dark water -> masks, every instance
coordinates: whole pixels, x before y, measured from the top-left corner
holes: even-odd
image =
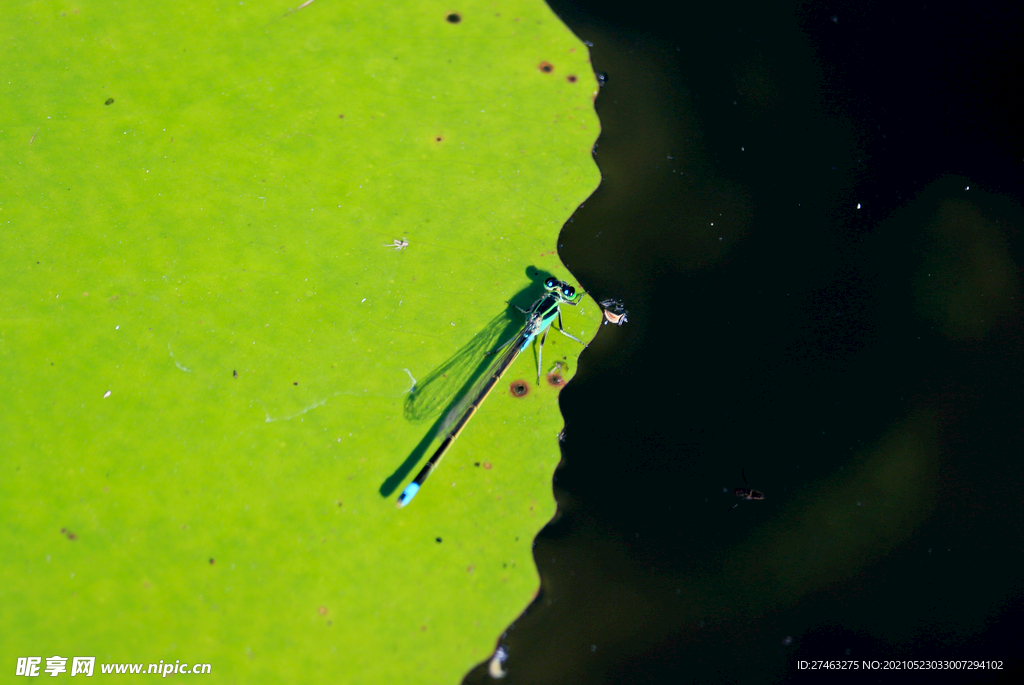
[[[507,683],[996,682],[1019,678],[1024,627],[1022,409],[1024,105],[1019,79],[1024,21],[1020,3],[715,3],[699,6],[557,0],[551,6],[591,48],[594,67],[609,76],[596,104],[604,129],[595,152],[604,182],[561,233],[561,255],[581,284],[599,298],[622,297],[630,311],[628,325],[604,327],[561,399],[568,426],[555,488],[561,515],[535,542],[543,592],[502,639],[509,653]],[[1000,660],[1005,670],[892,673],[813,673],[797,670],[798,660]],[[767,499],[734,505],[743,474]],[[467,683],[490,682],[483,665],[468,675]]]

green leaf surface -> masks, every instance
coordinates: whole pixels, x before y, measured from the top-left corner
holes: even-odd
[[[572,280],[555,252],[558,230],[600,180],[590,153],[600,127],[591,104],[598,88],[584,47],[540,0],[360,3],[318,0],[297,10],[277,2],[57,2],[12,3],[0,15],[0,180],[0,376],[5,386],[0,403],[0,625],[5,670],[24,656],[92,657],[103,663],[209,662],[217,682],[294,682],[325,677],[342,683],[453,682],[492,651],[497,637],[539,589],[531,541],[555,511],[550,479],[559,460],[557,387],[536,380],[536,359],[523,353],[412,504],[396,510],[394,498],[428,456],[435,424],[477,370],[479,355],[522,320],[505,300],[528,307],[546,274]],[[588,297],[578,308],[564,307],[565,328],[585,341],[596,333],[601,311]],[[581,347],[553,334],[544,346],[545,372],[557,359],[570,379]],[[529,383],[524,398],[507,392],[514,379]]]

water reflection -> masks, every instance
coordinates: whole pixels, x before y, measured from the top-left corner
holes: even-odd
[[[1019,272],[1010,255],[1006,238],[998,221],[986,217],[977,205],[968,197],[955,198],[943,197],[944,183],[939,187],[928,190],[904,214],[909,217],[919,212],[919,206],[924,205],[931,213],[923,227],[923,261],[916,274],[914,286],[918,312],[923,316],[936,322],[943,335],[955,340],[981,340],[996,325],[1020,306],[1020,287]],[[985,194],[979,190],[974,190],[974,196]]]

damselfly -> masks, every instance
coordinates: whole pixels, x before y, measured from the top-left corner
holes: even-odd
[[[443,438],[441,444],[414,479],[402,492],[397,501],[397,507],[403,507],[409,503],[473,416],[480,406],[521,352],[525,350],[534,339],[540,336],[537,363],[537,379],[540,384],[543,347],[549,327],[557,320],[557,330],[564,335],[585,345],[582,341],[563,330],[559,304],[577,306],[585,293],[577,293],[574,287],[553,277],[548,277],[543,284],[547,292],[528,309],[516,308],[526,316],[526,322],[520,332],[488,354],[497,354],[480,379],[456,404],[442,423],[438,433]]]

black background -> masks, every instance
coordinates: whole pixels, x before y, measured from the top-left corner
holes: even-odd
[[[555,0],[551,7],[590,48],[594,69],[609,75],[596,103],[603,129],[595,152],[603,183],[561,232],[560,253],[574,277],[597,298],[620,297],[630,309],[629,324],[604,327],[560,399],[568,427],[555,487],[560,516],[535,541],[542,593],[500,640],[509,653],[507,683],[811,682],[992,682],[1020,677],[1024,575],[1021,571],[1024,426],[1021,399],[1024,134],[1020,83],[1022,3],[718,2],[704,5]],[[885,674],[800,672],[799,659],[1001,659],[1006,670]],[[730,510],[742,473],[766,498]],[[467,675],[467,683],[490,682],[483,664]]]

